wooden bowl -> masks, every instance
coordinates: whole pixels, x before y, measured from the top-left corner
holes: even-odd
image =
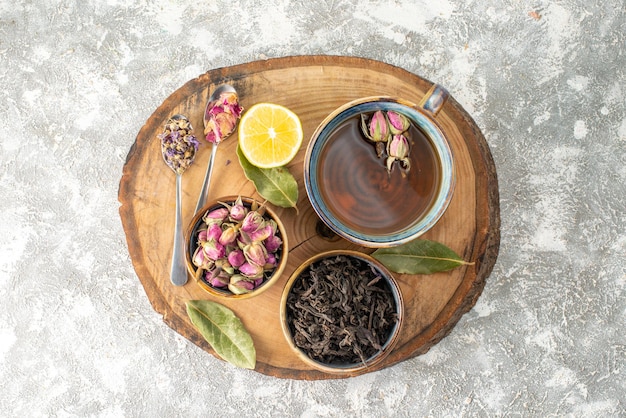
[[[197,240],[199,229],[204,222],[202,218],[209,211],[223,207],[222,203],[232,204],[237,200],[238,196],[225,196],[213,200],[207,204],[195,214],[187,229],[185,236],[185,254],[187,269],[200,287],[213,296],[231,299],[246,299],[260,294],[268,289],[279,279],[287,264],[288,250],[288,241],[286,232],[283,224],[274,211],[269,206],[264,206],[265,211],[264,217],[275,221],[277,225],[278,234],[282,241],[281,247],[277,253],[278,263],[274,270],[270,273],[265,273],[265,280],[257,287],[248,293],[236,294],[226,288],[222,289],[211,285],[202,278],[202,274],[192,261],[193,255],[198,245]],[[249,210],[254,203],[260,206],[263,204],[250,197],[241,197],[243,203]]]
[[[289,278],[283,291],[280,304],[280,314],[282,331],[290,347],[303,362],[316,369],[331,374],[356,375],[383,361],[394,348],[400,335],[404,314],[404,304],[400,288],[393,275],[378,261],[366,254],[350,250],[331,250],[313,256],[299,266]],[[332,258],[340,255],[358,259],[366,263],[379,273],[394,299],[395,313],[396,319],[382,348],[368,358],[364,362],[354,363],[324,363],[312,358],[295,344],[292,332],[287,304],[287,300],[292,289],[299,279],[301,274],[312,264],[322,260]]]

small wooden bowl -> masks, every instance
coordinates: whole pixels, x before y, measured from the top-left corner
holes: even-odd
[[[267,206],[264,207],[265,211],[265,217],[273,219],[277,224],[280,237],[282,241],[282,245],[278,252],[279,257],[278,264],[270,276],[265,279],[258,287],[248,293],[240,294],[236,294],[227,289],[221,289],[210,285],[202,279],[197,267],[193,264],[192,259],[194,253],[198,245],[197,243],[198,229],[203,223],[202,217],[209,211],[223,207],[222,203],[231,204],[237,200],[238,196],[227,196],[212,200],[195,214],[187,229],[185,236],[185,254],[187,269],[190,275],[195,278],[196,282],[200,287],[213,296],[231,299],[246,299],[260,294],[265,291],[277,281],[286,267],[288,252],[288,243],[286,231],[282,222],[273,210]],[[250,197],[241,197],[243,203],[249,210],[253,203],[260,205],[263,204]]]
[[[404,303],[399,286],[393,275],[379,262],[367,254],[349,250],[331,250],[313,256],[299,266],[290,277],[286,284],[281,297],[280,310],[281,327],[286,340],[291,348],[304,363],[318,370],[331,374],[355,375],[378,364],[387,357],[397,343],[400,333],[404,315]],[[347,363],[335,364],[323,363],[313,359],[295,344],[287,315],[287,300],[292,288],[304,271],[312,264],[318,261],[340,255],[351,257],[364,261],[371,266],[382,276],[394,299],[396,320],[382,349],[378,351],[363,362],[359,363]]]

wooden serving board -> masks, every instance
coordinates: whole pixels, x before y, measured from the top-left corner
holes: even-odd
[[[333,110],[351,100],[368,96],[394,96],[418,103],[432,83],[402,69],[380,62],[359,58],[331,56],[297,56],[267,60],[212,70],[188,82],[170,96],[160,105],[143,126],[128,154],[119,188],[120,214],[134,268],[153,307],[170,327],[208,352],[216,354],[189,321],[185,308],[187,299],[213,299],[191,279],[184,287],[170,285],[169,270],[172,251],[175,205],[175,175],[163,162],[157,137],[169,116],[180,113],[188,116],[199,139],[203,136],[202,115],[209,94],[221,83],[230,83],[237,89],[242,104],[246,109],[258,102],[270,102],[286,106],[301,117],[305,138],[300,151],[288,167],[299,182],[298,210],[275,208],[286,228],[290,246],[287,268],[274,286],[260,295],[246,300],[218,301],[234,310],[251,334],[257,351],[257,371],[272,376],[299,379],[322,379],[347,377],[351,375],[330,375],[309,368],[291,351],[282,333],[279,320],[279,301],[286,281],[299,264],[314,254],[331,249],[354,249],[369,253],[373,250],[358,247],[339,238],[324,239],[317,232],[318,218],[309,203],[302,179],[304,154],[309,139],[320,122]],[[495,166],[485,139],[471,118],[451,96],[437,117],[442,128],[449,137],[457,172],[456,190],[448,210],[436,226],[422,238],[443,242],[473,264],[444,273],[429,275],[397,275],[406,306],[405,319],[398,344],[386,360],[369,371],[377,370],[424,353],[450,332],[461,316],[475,304],[496,261],[500,237],[499,199]],[[258,196],[252,183],[245,178],[235,153],[237,133],[219,146],[208,199],[229,195]],[[203,142],[193,165],[183,176],[183,223],[190,223],[210,154],[210,146]]]

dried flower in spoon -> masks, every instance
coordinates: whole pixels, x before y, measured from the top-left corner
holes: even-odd
[[[172,117],[167,122],[163,133],[157,136],[161,142],[161,148],[164,159],[167,165],[178,174],[182,174],[192,163],[198,149],[199,143],[195,136],[191,134],[193,128],[188,119],[184,117]]]
[[[217,145],[225,138],[231,134],[234,130],[243,110],[238,101],[238,95],[234,92],[227,91],[221,94],[213,103],[208,105],[206,109],[205,120],[205,127],[204,132],[206,140]]]

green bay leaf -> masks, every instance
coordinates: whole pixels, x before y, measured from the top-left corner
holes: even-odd
[[[282,167],[267,169],[260,168],[253,165],[249,162],[243,154],[238,146],[237,151],[238,158],[245,175],[249,180],[253,182],[258,193],[274,205],[287,208],[291,207],[296,208],[298,197],[298,186],[295,178],[286,167]]]
[[[474,264],[464,261],[461,257],[448,247],[438,242],[427,240],[415,240],[410,242],[396,247],[388,248],[381,248],[372,253],[371,255],[392,271],[405,274],[429,274],[451,270],[462,265],[469,265]]]
[[[192,323],[221,358],[236,366],[249,369],[254,369],[256,364],[256,351],[251,337],[239,318],[228,308],[218,303],[205,300],[191,300],[186,303],[187,313]]]

